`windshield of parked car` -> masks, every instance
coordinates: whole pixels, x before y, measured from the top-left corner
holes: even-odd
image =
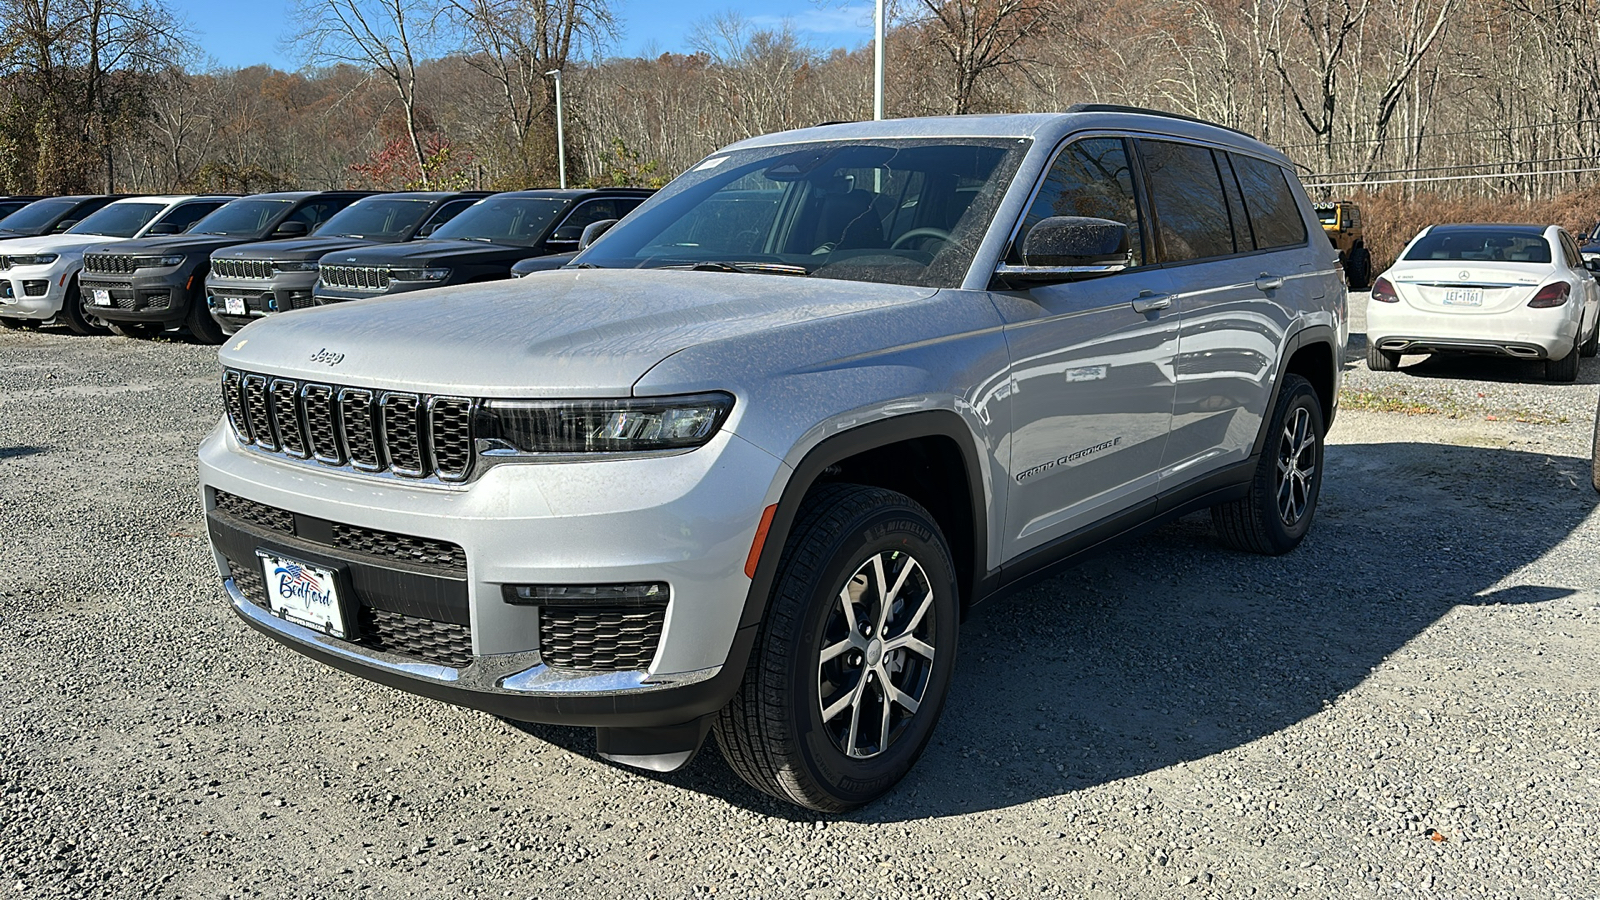
[[[262,234],[275,219],[286,211],[293,201],[285,199],[239,199],[226,204],[199,221],[190,229],[190,233],[224,236],[248,236]]]
[[[430,238],[480,241],[519,246],[535,245],[569,201],[559,199],[536,197],[490,197],[468,208],[434,232]]]
[[[816,276],[848,280],[945,287],[959,287],[1030,142],[1014,138],[856,140],[753,148],[709,157],[638,209],[574,262],[601,267],[670,267]]]
[[[338,212],[317,230],[318,237],[343,237],[384,241],[395,241],[417,226],[433,205],[433,200],[380,197],[361,199]]]
[[[39,200],[32,203],[0,221],[0,230],[7,231],[30,232],[44,228],[57,218],[71,211],[80,201],[76,199],[66,198]]]
[[[1519,231],[1487,229],[1463,229],[1459,230],[1435,230],[1417,240],[1403,257],[1408,261],[1425,261],[1434,260],[1551,263],[1552,253],[1549,244],[1541,234]]]
[[[124,203],[111,204],[86,217],[65,232],[69,234],[86,234],[125,238],[133,236],[165,208],[165,203]]]

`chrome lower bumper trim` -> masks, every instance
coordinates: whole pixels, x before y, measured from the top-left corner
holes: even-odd
[[[360,665],[468,691],[521,697],[638,694],[707,681],[719,673],[721,666],[684,673],[666,675],[640,670],[593,672],[557,669],[540,664],[537,651],[476,657],[472,665],[460,669],[410,660],[396,655],[365,649],[279,618],[248,600],[229,577],[223,582],[236,613],[263,630],[289,642],[307,644]]]

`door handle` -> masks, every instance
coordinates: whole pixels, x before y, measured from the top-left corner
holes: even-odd
[[[1164,294],[1158,294],[1147,290],[1141,292],[1131,303],[1134,312],[1142,314],[1159,311],[1171,307],[1172,299],[1170,295]]]
[[[1282,276],[1274,276],[1267,273],[1262,273],[1254,282],[1256,288],[1264,292],[1274,290],[1282,287],[1286,279]]]

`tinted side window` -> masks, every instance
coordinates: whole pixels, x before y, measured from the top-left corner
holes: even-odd
[[[1583,268],[1581,255],[1571,237],[1564,232],[1559,232],[1559,237],[1568,268],[1579,269]]]
[[[621,215],[614,200],[608,198],[585,202],[577,207],[551,235],[550,241],[577,241],[581,239],[582,232],[587,225],[607,219],[619,219]]]
[[[1251,220],[1258,249],[1298,245],[1306,242],[1306,228],[1283,169],[1276,164],[1250,157],[1234,154],[1232,158]]]
[[[298,221],[306,223],[309,230],[313,231],[335,213],[352,203],[359,197],[312,200],[304,204],[284,221]]]
[[[1254,241],[1238,183],[1227,154],[1219,151],[1213,151],[1214,159],[1219,169],[1227,202],[1227,206],[1233,238],[1234,251],[1239,253],[1248,252],[1255,248]]]
[[[1233,232],[1216,164],[1209,149],[1191,145],[1160,141],[1141,141],[1151,200],[1158,223],[1165,259],[1170,262],[1229,255],[1234,252]]]
[[[1123,223],[1128,226],[1133,266],[1144,265],[1143,232],[1126,145],[1122,139],[1106,137],[1080,140],[1061,150],[1027,212],[1006,261],[1015,265],[1022,264],[1022,246],[1029,231],[1043,219],[1060,216],[1100,218]]]
[[[447,222],[476,203],[481,198],[472,198],[452,201],[446,203],[441,206],[427,224],[437,227]]]
[[[181,204],[162,217],[159,224],[171,225],[176,227],[179,232],[187,231],[194,223],[222,205],[228,201],[200,201]]]

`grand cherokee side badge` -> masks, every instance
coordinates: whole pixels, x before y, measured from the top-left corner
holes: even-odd
[[[309,360],[314,363],[323,363],[332,366],[338,365],[344,358],[344,354],[331,352],[324,348],[312,354]]]

